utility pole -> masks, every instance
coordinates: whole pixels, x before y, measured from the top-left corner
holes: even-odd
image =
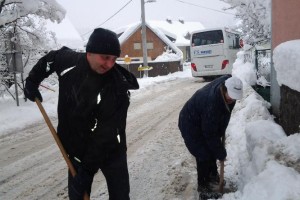
[[[144,0],[141,0],[141,10],[142,26],[142,41],[143,57],[143,67],[148,67],[147,56],[148,58],[147,53],[147,47],[146,34],[146,30],[145,13],[145,4]],[[148,72],[146,69],[144,72],[144,76],[147,77],[148,77]]]

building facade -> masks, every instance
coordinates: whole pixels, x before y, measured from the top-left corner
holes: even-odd
[[[300,92],[293,90],[285,85],[279,86],[276,79],[276,71],[275,72],[273,63],[272,62],[271,79],[271,98],[272,110],[275,115],[279,118],[279,123],[283,128],[288,135],[293,133],[300,132]],[[300,39],[300,28],[299,24],[300,14],[299,10],[300,6],[300,0],[272,0],[272,52],[280,44],[287,41],[298,39]]]

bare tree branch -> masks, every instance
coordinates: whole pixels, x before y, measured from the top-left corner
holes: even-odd
[[[40,37],[33,33],[27,30],[26,30],[20,26],[17,25],[18,28],[23,31],[30,35],[31,35],[37,38],[38,40]]]

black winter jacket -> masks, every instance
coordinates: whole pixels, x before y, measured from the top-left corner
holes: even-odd
[[[122,152],[126,152],[126,137],[125,133],[126,125],[127,112],[129,105],[130,94],[128,90],[133,89],[138,89],[139,85],[135,76],[117,64],[109,71],[102,75],[91,70],[86,58],[86,54],[75,52],[66,47],[56,51],[52,51],[39,60],[39,61],[32,69],[27,79],[37,84],[54,72],[56,72],[59,78],[58,122],[57,132],[69,156],[78,158],[89,168],[96,167],[108,157],[116,155]]]
[[[203,161],[214,159],[224,160],[227,156],[225,148],[221,142],[221,137],[224,135],[230,119],[231,112],[235,104],[235,103],[227,105],[221,92],[221,88],[225,81],[231,75],[227,75],[216,79],[197,91],[186,103],[182,109],[179,116],[179,122],[178,124],[187,147],[192,155]]]

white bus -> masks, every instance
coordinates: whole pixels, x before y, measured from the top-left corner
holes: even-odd
[[[240,36],[238,33],[227,28],[218,28],[214,29],[207,29],[198,31],[194,31],[191,35],[191,66],[192,76],[197,77],[206,77],[223,75],[227,74],[231,74],[232,70],[232,65],[236,59],[236,55],[242,45],[242,40],[240,40]]]

